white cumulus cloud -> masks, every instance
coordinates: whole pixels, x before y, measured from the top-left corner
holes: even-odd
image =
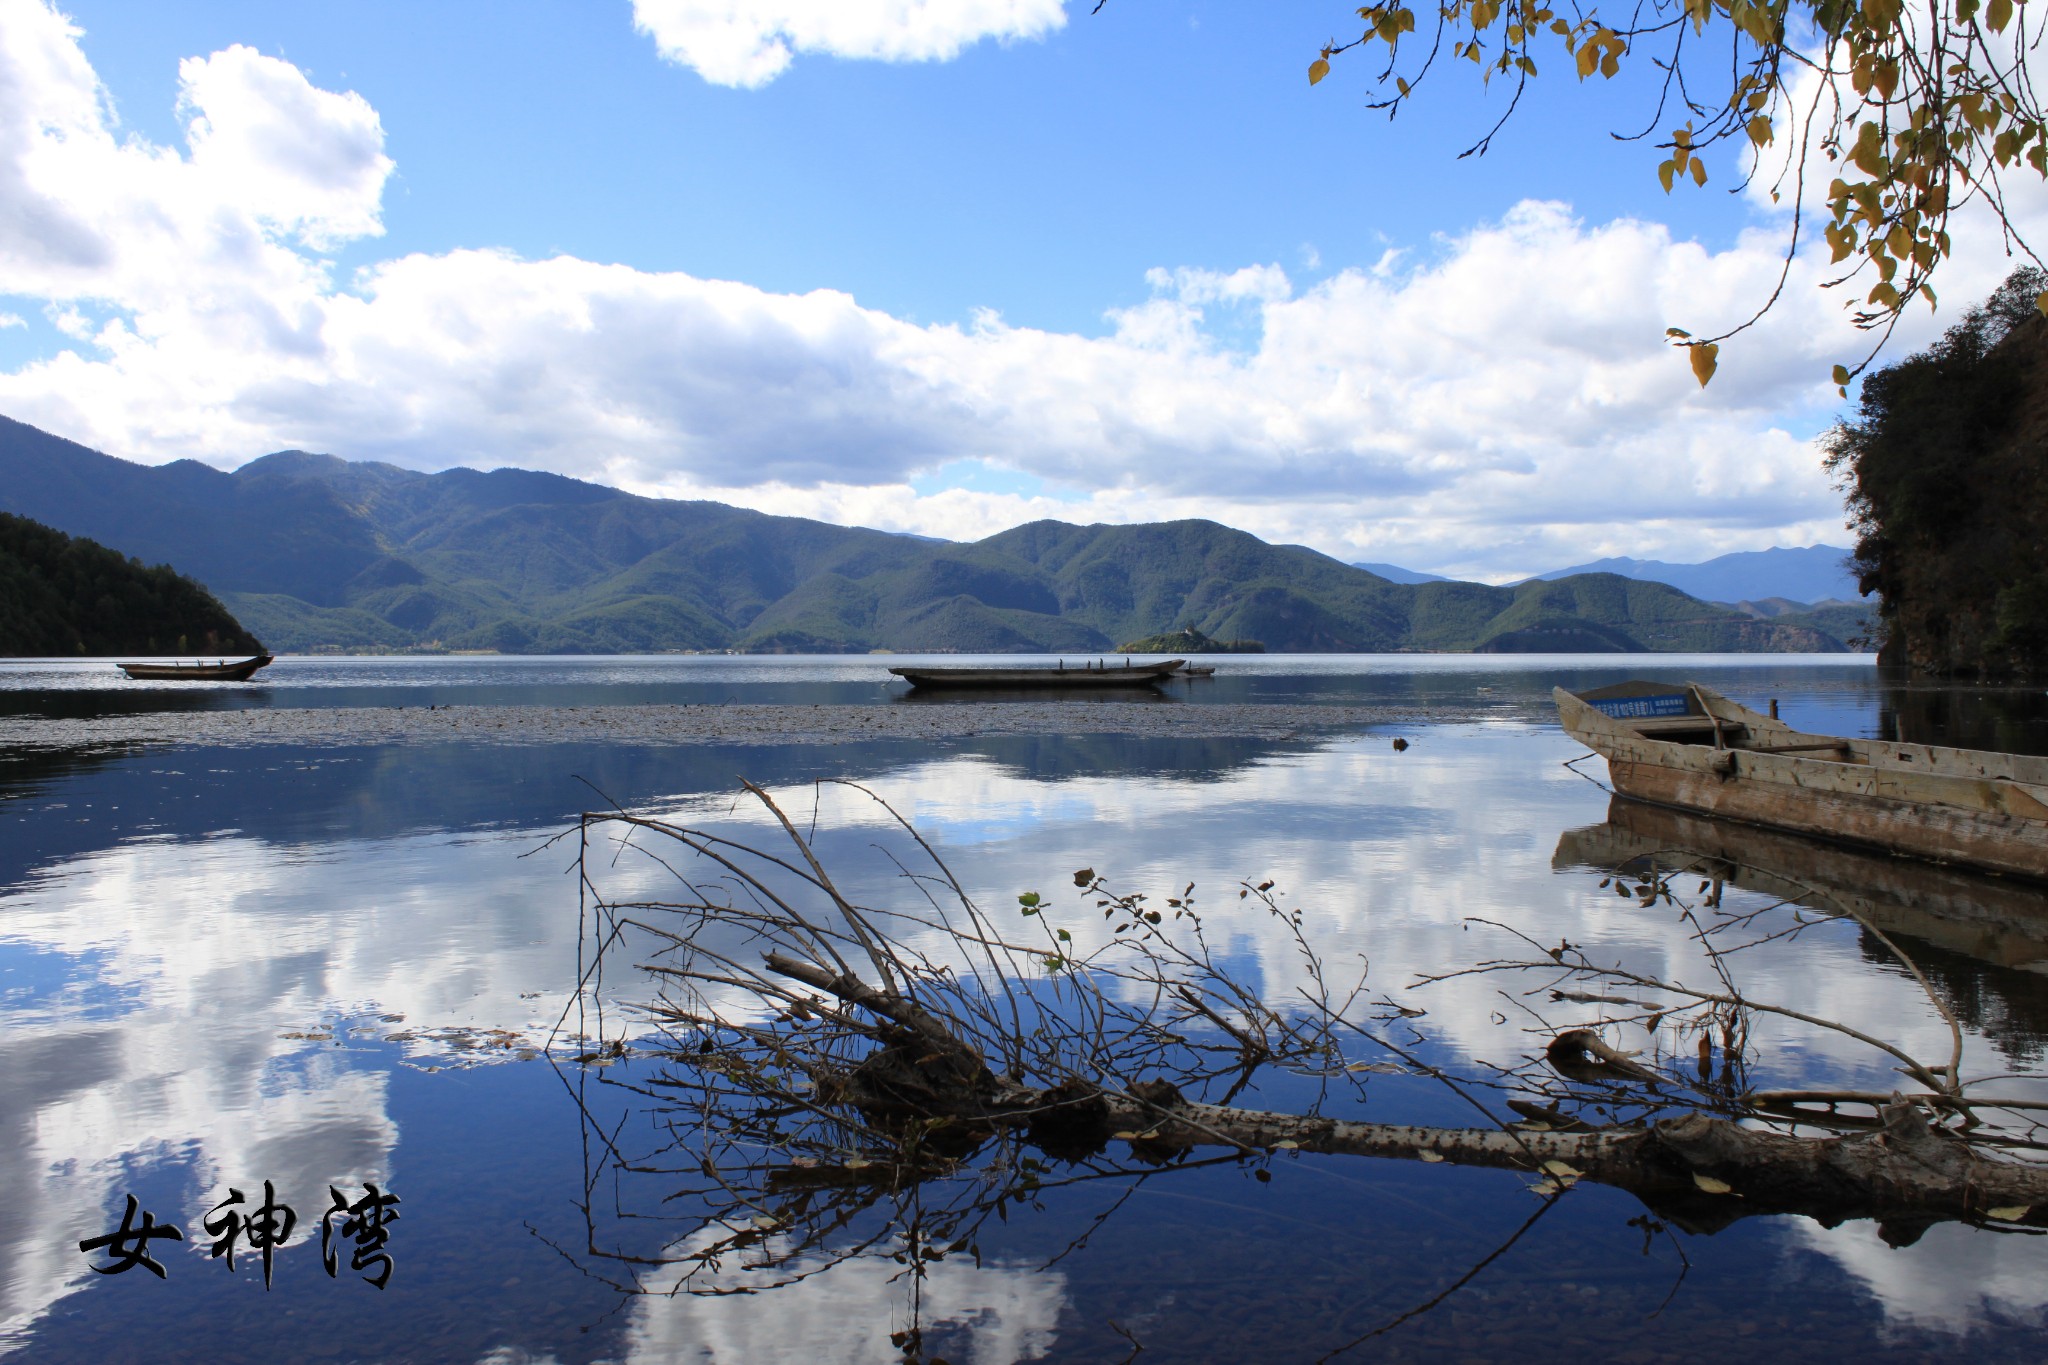
[[[634,0],[635,27],[652,37],[663,58],[691,68],[712,84],[752,88],[767,84],[787,68],[797,53],[900,62],[954,59],[965,47],[989,37],[1006,40],[1040,38],[1065,24],[1064,0]]]
[[[274,230],[303,235],[309,244],[322,249],[352,238],[380,235],[379,203],[383,183],[394,165],[383,152],[383,131],[377,114],[360,95],[315,89],[296,67],[239,45],[205,58],[190,58],[180,64],[182,104],[188,111],[192,171]]]

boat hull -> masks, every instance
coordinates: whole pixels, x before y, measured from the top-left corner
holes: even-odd
[[[1096,669],[893,667],[888,671],[921,690],[965,689],[1005,691],[1087,691],[1150,688],[1169,680],[1184,661],[1174,660],[1167,663]]]
[[[136,663],[122,663],[118,665],[129,678],[137,680],[192,681],[246,681],[259,670],[273,662],[273,656],[259,655],[248,659],[211,664],[175,665]]]
[[[1558,689],[1559,712],[1570,734],[1607,759],[1615,791],[1633,800],[1896,854],[2048,881],[2048,791],[2040,759],[1944,748],[1805,735],[1702,689],[1692,689],[1719,730],[1714,743],[1682,743],[1647,735]]]
[[[1755,774],[1706,774],[1649,763],[1609,760],[1615,791],[1632,799],[1837,841],[1864,848],[2048,879],[2048,823],[1985,811],[1961,810],[1935,803],[1849,792],[1812,790],[1789,783],[1758,780]]]

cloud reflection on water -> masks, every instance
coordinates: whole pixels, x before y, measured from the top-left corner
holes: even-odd
[[[371,837],[147,836],[54,858],[0,894],[0,946],[36,951],[38,989],[0,994],[0,1202],[33,1231],[0,1238],[0,1344],[88,1280],[75,1245],[141,1167],[189,1164],[194,1208],[158,1211],[192,1226],[217,1186],[275,1177],[307,1190],[389,1173],[407,1156],[392,1118],[384,1058],[332,1040],[286,1038],[342,1015],[404,1014],[403,1028],[527,1028],[552,1019],[573,983],[578,926],[564,848],[522,860],[532,834],[459,835],[411,830]],[[1233,895],[1238,880],[1273,878],[1331,959],[1368,954],[1378,991],[1515,946],[1462,920],[1475,914],[1596,948],[1647,972],[1697,977],[1700,957],[1677,918],[1598,891],[1595,873],[1550,868],[1560,832],[1604,819],[1607,794],[1559,765],[1577,751],[1552,730],[1508,724],[1423,729],[1405,754],[1369,737],[1313,748],[1266,746],[1193,782],[1152,773],[1046,777],[976,752],[877,763],[872,784],[942,849],[981,905],[1010,916],[1018,891],[1041,890],[1085,946],[1104,931],[1067,881],[1084,864],[1158,896],[1193,882],[1213,940],[1244,975],[1278,987],[1297,970],[1291,938]],[[1853,925],[1826,924],[1744,966],[1752,993],[1875,1029],[1928,1056],[1946,1053],[1946,1027],[1902,974],[1872,963]],[[989,1352],[1032,1349],[1057,1319],[1057,1280],[996,1269],[933,1289]],[[654,1353],[693,1331],[722,1333],[736,1352],[798,1330],[781,1295],[636,1306],[632,1339]],[[1838,1260],[1909,1320],[1957,1329],[1979,1319],[1932,1311],[1912,1272],[1937,1258],[1882,1250],[1856,1229],[1827,1232],[1797,1223],[1785,1243]],[[1489,979],[1420,992],[1428,1034],[1466,1056],[1509,1062],[1533,1045]],[[887,818],[849,792],[825,794],[820,845],[864,898],[901,905],[908,891],[872,848]],[[2031,1245],[1955,1232],[1999,1312],[2032,1311],[2048,1300]],[[1889,1073],[1844,1039],[1764,1030],[1757,1041],[1779,1071],[1890,1085]],[[675,817],[751,836],[769,827],[726,792],[683,788],[659,804]],[[872,1293],[865,1270],[840,1269],[809,1292],[832,1306]],[[659,895],[669,874],[630,858],[619,863],[617,888]],[[809,787],[784,792],[792,813],[809,818]],[[1999,1058],[1973,1038],[1973,1067],[2000,1070]],[[1589,1009],[1567,1005],[1552,1023],[1580,1023]],[[105,768],[75,777],[83,791]]]
[[[862,1257],[828,1263],[808,1255],[778,1264],[772,1274],[735,1266],[706,1283],[712,1294],[675,1293],[672,1277],[650,1276],[632,1307],[626,1357],[629,1365],[655,1365],[687,1358],[715,1365],[745,1365],[765,1361],[801,1361],[824,1365],[890,1365],[906,1358],[889,1344],[892,1333],[918,1328],[928,1353],[988,1365],[1044,1358],[1055,1342],[1058,1320],[1066,1301],[1066,1275],[1027,1264],[973,1264],[958,1258],[924,1266],[914,1287],[905,1268],[886,1258]],[[904,1303],[914,1295],[918,1310],[913,1320]]]

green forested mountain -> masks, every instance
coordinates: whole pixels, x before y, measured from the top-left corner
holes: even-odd
[[[149,567],[87,539],[72,537],[26,518],[0,513],[0,657],[118,654],[249,654],[262,648],[204,588],[166,566]]]
[[[1829,650],[1843,647],[1822,632],[1704,604],[1665,586],[1601,574],[1501,588],[1456,582],[1400,585],[1302,547],[1275,546],[1208,521],[1101,527],[1037,522],[967,545],[767,515],[709,502],[657,501],[544,473],[455,469],[432,475],[295,451],[266,456],[228,474],[188,460],[153,468],[118,460],[0,418],[0,506],[177,566],[206,583],[276,648],[483,648],[519,652],[623,652],[670,649],[822,651],[1110,651],[1116,642],[1189,626],[1217,639],[1261,639],[1271,651],[1622,649]]]

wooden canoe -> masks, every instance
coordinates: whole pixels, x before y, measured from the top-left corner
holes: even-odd
[[[2048,758],[1804,733],[1697,685],[1636,682],[1575,695],[1559,687],[1553,693],[1565,731],[1607,759],[1615,791],[1633,799],[1892,853],[2048,880]]]
[[[1153,687],[1168,680],[1185,662],[1178,659],[1156,664],[1114,664],[1046,667],[1002,668],[929,666],[893,667],[888,671],[920,689],[1085,690]]]
[[[132,680],[246,681],[256,672],[274,661],[273,655],[264,654],[241,660],[186,664],[122,663],[118,665]]]

